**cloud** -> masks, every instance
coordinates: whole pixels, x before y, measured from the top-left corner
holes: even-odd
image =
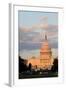
[[[57,35],[57,32],[47,32],[47,34],[46,32],[47,36],[52,36]]]
[[[37,49],[35,50],[23,50],[19,52],[21,53],[19,53],[21,57],[26,59],[34,56],[37,57],[39,56],[40,52],[41,51]]]
[[[45,28],[45,30],[48,29],[48,24],[42,23],[40,24],[36,24],[30,27],[25,27],[27,26],[23,27],[19,27],[19,31],[26,32],[28,32],[40,29],[44,30]]]
[[[25,32],[29,32],[30,30],[30,28],[28,27],[19,27],[19,31]]]
[[[31,32],[25,32],[20,30],[19,33],[19,41],[32,41],[32,40],[35,36],[39,35],[39,32],[29,31]]]
[[[43,23],[39,24],[36,24],[30,27],[19,27],[19,31],[25,32],[29,32],[37,30],[39,31],[39,29],[47,31],[47,30],[50,31],[51,29],[52,32],[58,30],[58,26],[56,25],[50,25]]]
[[[47,34],[48,39],[50,47],[53,48],[58,48],[58,26],[56,25],[48,25],[41,23],[43,24],[37,24],[30,27],[25,27],[19,28],[19,51],[24,50],[32,50],[39,49],[41,45],[42,42],[44,42],[45,34]]]
[[[41,24],[37,24],[32,26],[31,29],[32,30],[38,29],[36,30],[41,29],[43,29],[41,30],[46,29],[48,28],[48,24],[42,23]]]
[[[47,21],[48,23],[48,17],[47,16],[44,16],[40,17],[40,19],[41,23],[42,21],[46,23]]]
[[[53,30],[51,31],[55,30],[58,30],[58,25],[49,25],[48,28],[48,30]]]
[[[38,43],[33,44],[32,43],[30,44],[29,44],[25,43],[27,44],[22,43],[22,47],[19,47],[20,51],[19,49],[19,55],[21,51],[21,55],[27,57],[31,55],[33,56],[34,54],[34,56],[38,54],[39,54],[41,45],[41,43],[36,44]],[[58,50],[57,45],[57,43],[50,44],[49,42],[49,47],[50,47],[53,52],[53,54],[52,52],[53,56],[57,56],[57,52],[56,54],[53,50],[54,49]],[[37,49],[39,52],[36,52]],[[53,48],[51,48],[51,47],[52,47]],[[33,52],[32,53],[32,51],[33,51]]]
[[[46,33],[49,41],[53,41],[54,38],[58,39],[58,33],[56,29],[55,28],[52,30],[48,30],[44,31],[46,30],[42,31],[44,30],[40,31],[38,29],[38,33],[37,30],[31,31],[29,32],[19,31],[19,41],[22,42],[29,42],[36,43],[40,42],[40,43],[44,41],[45,35]],[[55,26],[54,25],[54,27],[55,27]],[[52,28],[53,28],[53,27],[52,26]]]
[[[24,50],[35,50],[40,48],[41,43],[36,43],[24,42],[19,42],[19,51]]]
[[[43,42],[32,42],[34,41],[30,42],[32,41],[28,42],[19,42],[19,51],[24,50],[33,50],[40,49],[41,46],[44,41],[43,39]],[[58,42],[56,38],[53,39],[48,41],[50,47],[53,48],[58,48]]]

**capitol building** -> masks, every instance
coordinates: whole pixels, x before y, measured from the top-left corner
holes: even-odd
[[[45,35],[45,39],[43,43],[41,44],[40,51],[40,55],[38,57],[34,57],[34,56],[28,59],[28,63],[27,64],[29,65],[31,63],[33,69],[37,69],[35,68],[40,69],[51,69],[52,64],[53,66],[53,61],[52,52],[48,42],[47,35]]]

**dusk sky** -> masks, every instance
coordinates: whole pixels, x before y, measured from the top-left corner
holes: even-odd
[[[54,57],[57,57],[58,55],[58,13],[54,12],[41,12],[37,11],[39,12],[35,11],[18,11],[18,26],[19,30],[18,28],[19,34],[19,54],[21,57],[26,59],[30,57],[34,56],[38,57],[39,56],[41,44],[44,42],[45,34],[47,34],[48,41],[49,43],[50,48],[51,46],[52,52]]]

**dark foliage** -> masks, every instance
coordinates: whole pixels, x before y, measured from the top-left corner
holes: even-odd
[[[19,56],[19,73],[27,71],[31,71],[32,69],[32,65],[33,64],[29,63],[28,67],[26,62],[28,61],[24,59]]]
[[[20,73],[27,70],[27,65],[25,63],[26,60],[21,58],[19,55],[19,73]]]
[[[28,70],[30,70],[31,72],[32,66],[32,65],[33,64],[29,63]]]
[[[51,67],[51,71],[56,72],[58,72],[58,59],[56,58],[55,57],[52,68]]]

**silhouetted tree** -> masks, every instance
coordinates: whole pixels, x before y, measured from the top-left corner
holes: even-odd
[[[28,68],[31,72],[32,66],[32,64],[30,62]]]
[[[19,73],[21,73],[23,71],[27,71],[27,65],[25,63],[25,59],[22,59],[19,55]]]
[[[51,71],[56,72],[58,72],[58,59],[56,58],[55,57],[52,68],[51,67]]]

